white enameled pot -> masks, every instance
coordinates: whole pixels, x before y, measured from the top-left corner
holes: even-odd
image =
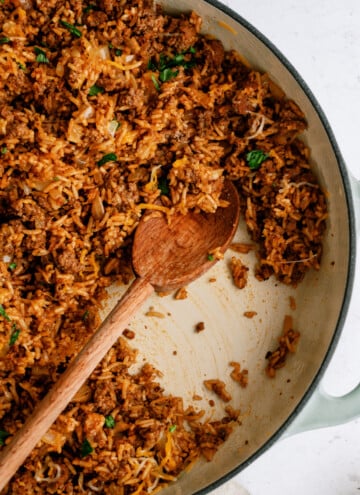
[[[203,31],[221,40],[226,49],[235,49],[254,67],[267,73],[305,112],[309,127],[302,137],[311,149],[313,167],[328,197],[329,214],[321,270],[307,274],[304,281],[295,289],[281,284],[272,279],[262,283],[250,275],[247,287],[240,291],[232,285],[228,267],[230,253],[207,274],[188,288],[188,299],[175,301],[172,297],[154,296],[130,324],[136,335],[133,345],[140,350],[140,364],[143,359],[155,365],[163,374],[161,382],[168,392],[184,397],[186,403],[192,403],[195,394],[204,398],[195,405],[206,410],[206,417],[221,418],[224,414],[222,402],[211,408],[208,400],[213,398],[203,385],[203,379],[219,378],[224,380],[233,397],[232,405],[241,410],[241,422],[210,463],[202,460],[161,493],[165,495],[189,495],[209,492],[246,466],[277,440],[284,436],[303,430],[350,420],[360,412],[360,387],[341,398],[329,397],[320,387],[321,378],[337,343],[346,315],[354,278],[356,233],[354,211],[360,197],[359,185],[349,177],[330,127],[317,102],[297,72],[272,44],[243,19],[222,4],[212,0],[162,0],[164,10],[173,13],[194,10],[203,18]],[[293,316],[294,326],[301,334],[297,351],[272,380],[264,373],[266,352],[275,348],[286,313]],[[230,361],[236,361],[249,370],[249,384],[245,390],[230,379]],[[236,240],[246,242],[250,241],[245,226],[241,221]],[[256,261],[254,252],[242,257],[252,272]],[[151,318],[145,315],[151,306],[165,318]],[[199,321],[205,322],[205,330],[198,333],[193,330]],[[245,311],[257,311],[253,319],[244,317]],[[289,296],[296,300],[296,310],[290,309]],[[114,289],[113,303],[122,291]],[[110,309],[111,301],[105,311]]]

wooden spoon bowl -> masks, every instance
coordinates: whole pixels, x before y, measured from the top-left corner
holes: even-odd
[[[229,206],[224,208],[219,207],[215,213],[199,213],[189,212],[185,215],[178,214],[171,217],[169,222],[164,215],[158,216],[149,215],[149,217],[144,216],[135,233],[132,254],[132,262],[135,273],[140,277],[145,279],[158,291],[172,290],[183,286],[193,281],[210,268],[225,251],[234,236],[239,220],[239,199],[238,194],[232,182],[226,180],[221,198],[228,202]]]

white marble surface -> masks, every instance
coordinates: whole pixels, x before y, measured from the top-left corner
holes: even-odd
[[[222,0],[230,7],[244,17],[271,40],[290,61],[302,76],[317,98],[331,125],[348,168],[355,177],[360,178],[360,0],[354,0],[266,0]],[[345,425],[300,434],[279,442],[251,465],[226,484],[212,492],[212,495],[304,495],[354,495],[360,493],[360,418]],[[360,263],[358,259],[354,291],[347,319],[338,347],[323,379],[327,391],[335,395],[342,395],[360,382]]]

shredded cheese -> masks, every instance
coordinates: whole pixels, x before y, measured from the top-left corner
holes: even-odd
[[[218,21],[218,25],[221,27],[222,27],[230,32],[235,35],[237,35],[237,31],[228,24],[227,23],[222,21]]]
[[[161,167],[161,165],[159,165],[152,168],[149,182],[146,184],[144,188],[146,192],[151,192],[155,191],[158,187],[157,172]]]
[[[125,65],[119,62],[117,62],[110,60],[106,60],[106,63],[110,64],[119,69],[125,71],[134,69],[138,67],[142,64],[142,61],[138,61],[133,63],[134,64]]]
[[[140,210],[146,209],[151,210],[160,211],[166,213],[168,216],[171,212],[171,209],[168,207],[162,206],[162,205],[147,203],[141,203],[137,205],[137,209]]]
[[[174,445],[173,444],[173,440],[172,435],[170,432],[166,432],[165,454],[165,456],[162,460],[160,465],[161,467],[165,467],[170,471],[176,467],[176,463],[172,457],[172,453]]]

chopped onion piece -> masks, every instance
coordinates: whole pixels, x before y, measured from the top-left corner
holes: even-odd
[[[33,188],[37,191],[42,191],[52,183],[51,181],[46,181],[34,180],[32,183]],[[24,190],[25,192],[25,189]]]
[[[102,45],[104,46],[99,47],[98,52],[99,57],[103,60],[107,60],[110,59],[110,54],[109,49],[107,45]]]
[[[94,485],[92,481],[89,481],[87,485],[92,491],[97,492],[102,492],[104,484],[105,483],[101,483],[101,486],[97,487]]]
[[[69,123],[67,136],[68,140],[72,143],[80,143],[82,139],[82,135],[83,131],[82,126],[79,124],[73,119],[71,119]]]
[[[117,120],[113,120],[109,122],[108,127],[108,131],[111,136],[114,137],[115,133],[119,126],[119,122]]]
[[[31,0],[18,0],[20,5],[26,10],[31,10],[33,7]]]
[[[40,470],[36,472],[34,477],[37,482],[40,483],[45,482],[49,483],[53,483],[57,481],[60,477],[62,473],[62,469],[61,469],[60,465],[57,464],[52,462],[51,465],[55,468],[56,472],[55,476],[53,478],[47,477],[43,477],[43,470]]]
[[[247,136],[245,137],[249,140],[254,139],[260,135],[263,131],[266,120],[264,115],[259,114],[259,117],[256,118],[251,127],[250,132],[252,132],[251,136]]]
[[[31,189],[27,184],[23,184],[23,190],[25,195],[29,195],[31,193]]]
[[[94,110],[92,106],[90,105],[89,105],[82,111],[79,117],[82,119],[87,119],[91,118],[94,114]]]

